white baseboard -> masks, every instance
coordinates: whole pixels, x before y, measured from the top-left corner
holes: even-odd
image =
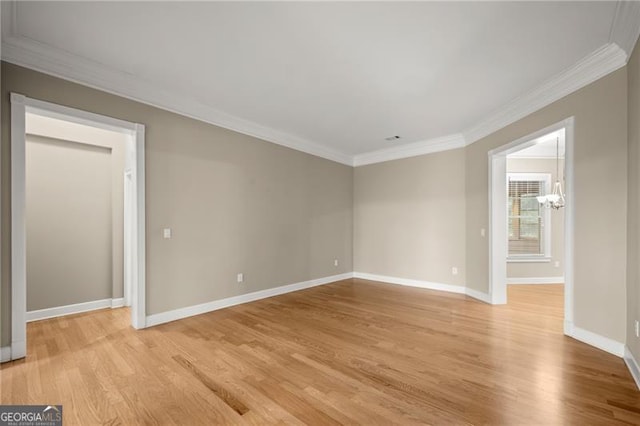
[[[124,305],[124,298],[114,298],[112,299],[111,300],[111,308],[116,308],[123,307]]]
[[[11,342],[10,353],[10,359],[13,360],[24,358],[26,355],[26,340],[20,340],[18,341],[13,341]]]
[[[5,347],[1,347],[0,350],[0,362],[5,363],[3,362],[7,362],[11,360],[11,349],[10,345]]]
[[[353,278],[353,273],[342,274],[301,282],[259,291],[227,298],[156,314],[153,314],[146,317],[146,326],[149,327],[205,313],[237,305],[309,288],[342,280]]]
[[[558,277],[540,277],[518,278],[507,278],[507,284],[512,285],[512,284],[516,285],[533,284],[564,284],[564,276]]]
[[[57,317],[67,315],[85,312],[99,309],[110,308],[112,307],[113,299],[109,298],[110,299],[105,299],[81,303],[50,308],[32,311],[28,311],[26,314],[26,321],[29,322]]]
[[[402,278],[365,273],[358,272],[354,272],[354,278],[357,278],[387,283],[414,287],[435,290],[467,295],[471,297],[487,303],[491,303],[489,295],[485,293],[462,286],[438,283],[426,281]]]
[[[565,334],[577,340],[595,347],[609,353],[622,358],[625,354],[625,344],[578,327],[572,324],[565,324]]]
[[[624,353],[624,360],[639,390],[640,390],[640,368],[629,348],[625,344]]]
[[[465,294],[465,286],[459,286],[418,280],[394,277],[358,272],[354,272],[354,278],[358,278],[367,280],[384,282],[385,283],[401,285],[443,291],[462,294]]]
[[[489,294],[485,293],[466,287],[465,290],[465,294],[470,297],[477,299],[484,302],[488,304],[493,304],[493,303]]]

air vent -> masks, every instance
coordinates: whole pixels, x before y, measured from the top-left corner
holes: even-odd
[[[394,135],[396,136],[392,136],[385,138],[385,140],[390,141],[394,141],[400,139],[400,136]]]

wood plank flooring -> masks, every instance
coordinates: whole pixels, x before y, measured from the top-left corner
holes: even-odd
[[[63,404],[65,425],[120,424],[455,424],[559,425],[564,424],[640,424],[640,396],[623,360],[562,335],[562,285],[509,286],[509,305],[493,307],[465,296],[352,279],[214,312],[140,331],[129,328],[128,309],[105,310],[28,324],[28,358],[0,366],[0,403]]]

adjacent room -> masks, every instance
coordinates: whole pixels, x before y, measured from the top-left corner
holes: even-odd
[[[35,114],[27,113],[25,121],[25,187],[27,291],[27,322],[107,307],[113,308],[130,305],[130,297],[125,289],[124,250],[125,152],[127,137],[123,134]]]
[[[0,95],[0,424],[27,424],[35,419],[51,424],[448,424],[481,425],[640,424],[640,47],[640,1],[375,2],[82,2],[1,0]]]
[[[563,330],[565,295],[564,283],[565,231],[566,184],[565,177],[565,148],[566,132],[563,128],[533,140],[524,142],[527,146],[507,155],[506,161],[507,201],[508,206],[507,219],[508,232],[507,255],[507,303],[515,308],[528,313],[532,316],[531,321],[552,325],[556,330]],[[572,294],[567,293],[567,300],[572,299]]]

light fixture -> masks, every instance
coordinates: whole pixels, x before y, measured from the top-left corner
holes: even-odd
[[[555,181],[553,192],[549,194],[541,196],[537,196],[537,199],[541,206],[547,208],[559,209],[565,207],[565,198],[559,178],[559,138],[557,138],[556,145],[556,183]]]

